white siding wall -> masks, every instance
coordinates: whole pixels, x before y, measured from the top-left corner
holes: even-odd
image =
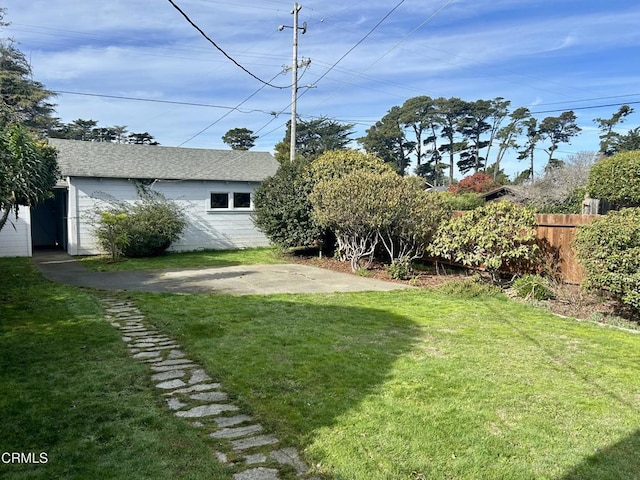
[[[15,216],[12,212],[4,227],[0,232],[0,257],[28,257],[32,256],[31,225],[31,221],[30,208],[23,206],[19,210],[19,217],[16,221]]]
[[[187,214],[188,224],[181,238],[171,246],[172,251],[184,251],[206,249],[226,249],[243,248],[269,245],[268,239],[254,227],[251,218],[251,212],[239,210],[212,211],[209,206],[211,192],[252,192],[258,184],[246,182],[222,182],[182,181],[178,182],[157,182],[153,188],[182,206]],[[136,201],[136,190],[133,184],[127,180],[78,178],[71,178],[69,193],[69,253],[73,255],[82,255],[99,253],[92,231],[91,220],[91,213],[103,198],[112,197],[130,202]]]

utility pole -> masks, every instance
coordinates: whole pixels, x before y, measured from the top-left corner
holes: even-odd
[[[310,60],[305,60],[298,64],[298,30],[302,30],[302,34],[306,33],[307,25],[305,21],[302,27],[298,27],[298,14],[302,7],[296,2],[292,11],[294,18],[293,27],[282,25],[277,28],[281,31],[285,28],[293,28],[293,59],[291,68],[292,72],[292,91],[290,131],[290,161],[292,164],[295,159],[296,145],[296,119],[298,83],[298,66],[306,66],[310,64]]]

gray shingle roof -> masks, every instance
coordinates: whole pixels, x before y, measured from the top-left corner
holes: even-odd
[[[263,181],[266,177],[274,175],[279,165],[270,153],[262,152],[184,148],[127,144],[118,144],[103,142],[91,142],[56,139],[49,139],[49,143],[58,150],[58,162],[63,176],[118,178],[140,178],[177,180]]]

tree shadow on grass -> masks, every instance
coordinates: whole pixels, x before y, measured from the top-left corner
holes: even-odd
[[[286,443],[304,445],[310,443],[316,430],[334,424],[337,418],[353,409],[367,396],[381,389],[390,376],[395,360],[413,348],[418,331],[411,319],[369,306],[370,296],[355,293],[347,306],[342,295],[242,296],[174,296],[136,293],[134,297],[149,319],[168,331],[183,344],[191,356],[205,365],[210,375],[214,376],[233,397]]]
[[[589,480],[593,479],[604,480],[635,480],[640,479],[640,429],[636,431],[614,444],[601,449],[597,448],[594,454],[586,458],[580,463],[558,480]]]

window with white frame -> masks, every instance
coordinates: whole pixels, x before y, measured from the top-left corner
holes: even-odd
[[[243,192],[211,192],[209,208],[211,210],[249,210],[252,208],[251,197],[251,193]]]

